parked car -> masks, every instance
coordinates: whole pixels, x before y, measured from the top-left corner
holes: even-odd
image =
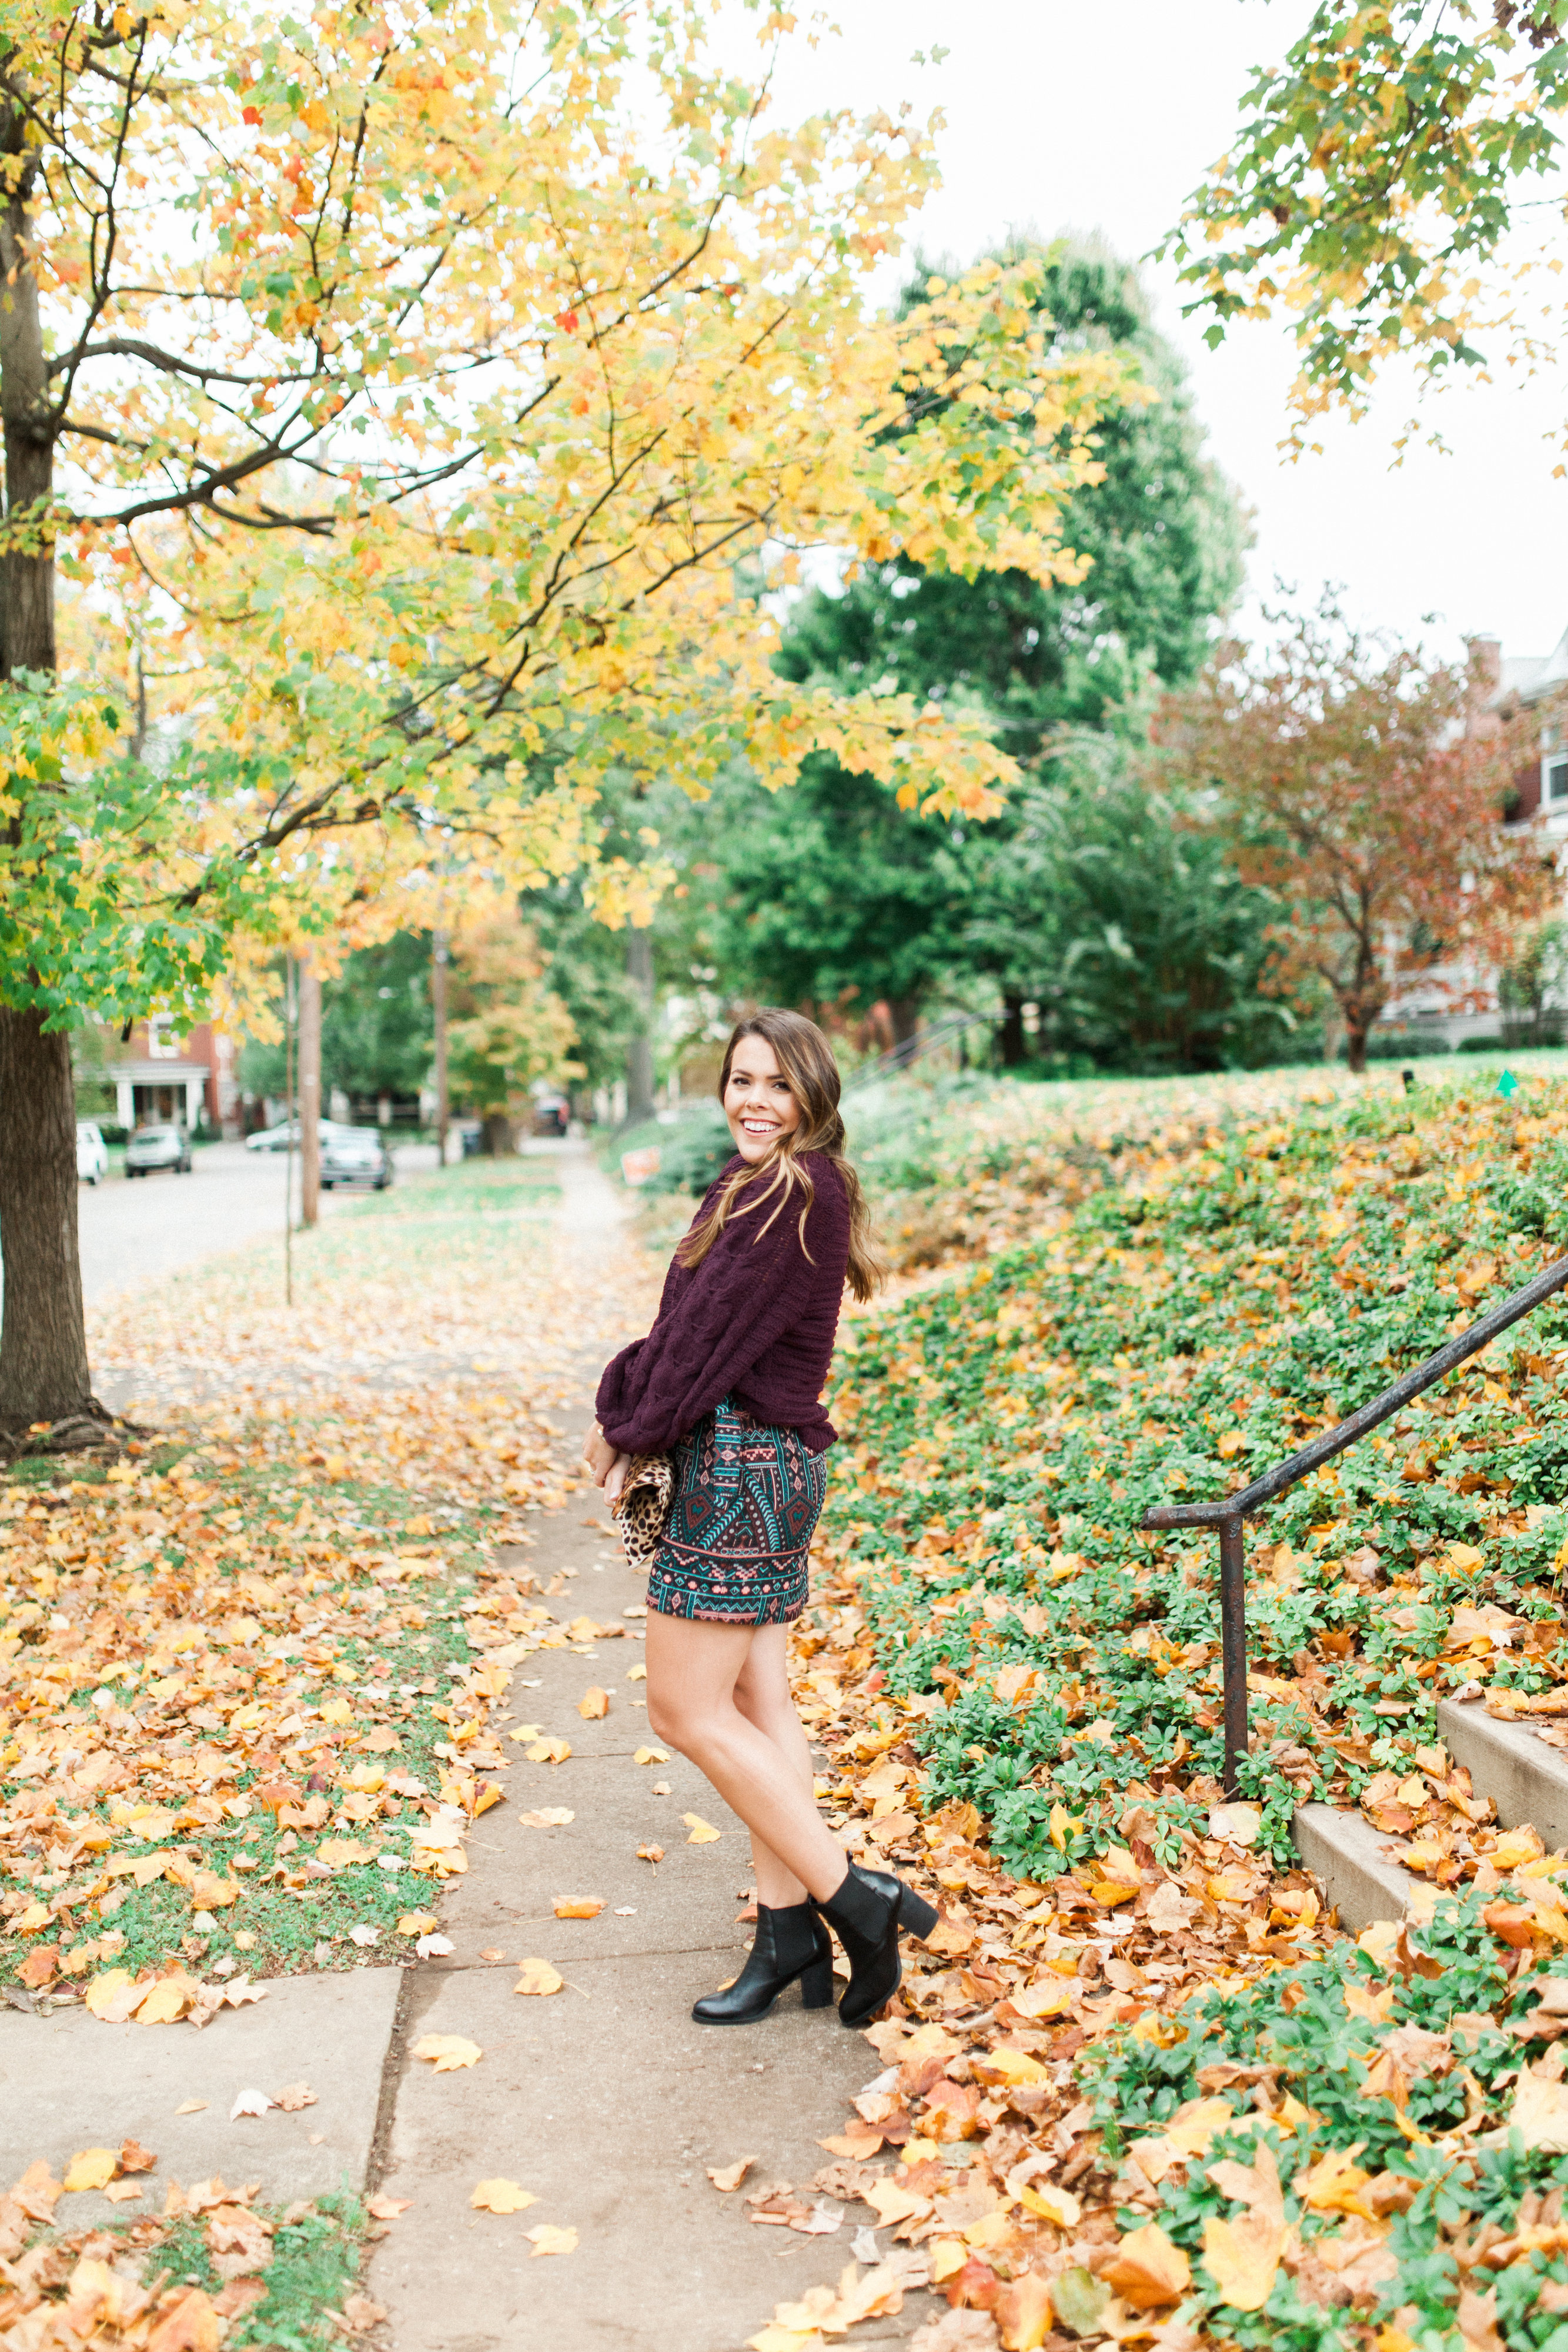
[[[99,1127],[94,1122],[78,1120],[76,1128],[77,1172],[79,1179],[96,1186],[108,1171],[109,1163],[108,1150]]]
[[[126,1177],[142,1176],[158,1169],[167,1168],[176,1172],[191,1172],[193,1164],[190,1138],[183,1128],[172,1124],[158,1124],[137,1129],[128,1139],[125,1149]]]
[[[320,1183],[323,1190],[351,1183],[366,1183],[380,1191],[392,1183],[392,1163],[381,1130],[370,1128],[336,1128],[322,1136],[320,1149]]]
[[[246,1139],[246,1150],[256,1152],[281,1152],[290,1149],[298,1150],[301,1138],[301,1123],[296,1118],[254,1133]],[[331,1135],[351,1133],[359,1131],[322,1118],[319,1123],[319,1135],[323,1147]]]
[[[561,1094],[550,1093],[536,1097],[534,1103],[533,1130],[536,1136],[563,1138],[569,1133],[570,1118],[570,1106],[567,1097]]]

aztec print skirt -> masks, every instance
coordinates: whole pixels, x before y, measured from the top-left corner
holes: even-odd
[[[825,1456],[808,1452],[795,1430],[758,1423],[727,1398],[674,1448],[674,1490],[664,1539],[650,1572],[647,1607],[661,1613],[733,1623],[760,1625],[790,1622],[800,1613],[808,1598],[809,1545],[823,1502],[827,1475]]]

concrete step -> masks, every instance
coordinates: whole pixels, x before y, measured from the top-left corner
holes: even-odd
[[[1551,1851],[1568,1846],[1568,1754],[1544,1743],[1530,1723],[1504,1721],[1488,1715],[1480,1703],[1462,1706],[1449,1699],[1439,1703],[1437,1716],[1439,1737],[1454,1762],[1468,1769],[1476,1794],[1492,1799],[1501,1827],[1533,1826]],[[1297,1810],[1292,1836],[1303,1863],[1321,1882],[1326,1902],[1337,1909],[1342,1929],[1357,1935],[1375,1921],[1429,1916],[1437,1894],[1432,1883],[1406,1870],[1396,1859],[1402,1841],[1375,1830],[1364,1815],[1316,1803]]]
[[[1364,1814],[1314,1802],[1299,1808],[1293,1819],[1293,1839],[1303,1863],[1320,1882],[1326,1905],[1337,1910],[1341,1929],[1356,1936],[1375,1921],[1429,1917],[1437,1894],[1432,1884],[1403,1868],[1393,1857],[1399,1843],[1375,1829]]]
[[[1461,1706],[1449,1699],[1439,1703],[1437,1717],[1439,1736],[1454,1761],[1469,1769],[1476,1791],[1495,1801],[1500,1823],[1506,1829],[1527,1824],[1536,1829],[1551,1852],[1568,1845],[1568,1754],[1545,1744],[1529,1722],[1507,1722],[1488,1715],[1482,1703]]]

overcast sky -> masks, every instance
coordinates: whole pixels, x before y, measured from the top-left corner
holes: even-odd
[[[828,10],[841,30],[813,51],[793,39],[778,92],[783,117],[841,103],[862,111],[911,100],[922,119],[939,103],[949,120],[938,143],[945,183],[923,215],[922,241],[967,260],[1009,227],[1098,229],[1129,257],[1147,253],[1178,215],[1184,196],[1229,142],[1249,67],[1281,56],[1308,12],[1301,0],[1122,0],[1113,7],[1040,0],[840,0]],[[1416,450],[1392,471],[1393,445],[1413,407],[1410,380],[1385,385],[1361,425],[1329,424],[1323,457],[1281,460],[1292,348],[1281,326],[1242,326],[1214,353],[1180,315],[1174,271],[1152,269],[1157,321],[1184,352],[1212,451],[1255,512],[1249,596],[1269,596],[1277,574],[1312,599],[1326,581],[1342,584],[1354,617],[1453,651],[1467,633],[1497,634],[1508,653],[1546,653],[1568,625],[1568,567],[1562,560],[1568,483],[1552,478],[1559,451],[1548,436],[1568,413],[1568,372],[1528,384],[1471,385],[1423,404],[1454,454]],[[914,51],[948,48],[939,67],[914,65]]]

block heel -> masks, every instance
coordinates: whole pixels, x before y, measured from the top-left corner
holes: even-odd
[[[832,1999],[831,1947],[828,1933],[810,1902],[777,1910],[759,1904],[755,1938],[741,1974],[726,1990],[699,1999],[692,2011],[695,2022],[730,2026],[758,2021],[768,2015],[789,1983],[800,1979],[806,2008],[826,2007]]]
[[[809,2010],[823,2009],[831,2005],[833,1999],[833,1976],[831,1957],[813,1961],[802,1974],[800,1979],[803,2007]]]
[[[931,1904],[908,1886],[900,1882],[897,1915],[900,1926],[919,1939],[928,1937],[938,1923],[940,1914]]]
[[[815,1906],[837,1934],[851,1963],[851,1979],[838,2008],[841,2023],[855,2028],[869,2022],[895,1993],[903,1978],[899,1937],[901,1927],[918,1937],[927,1937],[937,1924],[939,1913],[927,1902],[890,1873],[869,1871],[852,1862],[842,1883],[832,1896]]]

